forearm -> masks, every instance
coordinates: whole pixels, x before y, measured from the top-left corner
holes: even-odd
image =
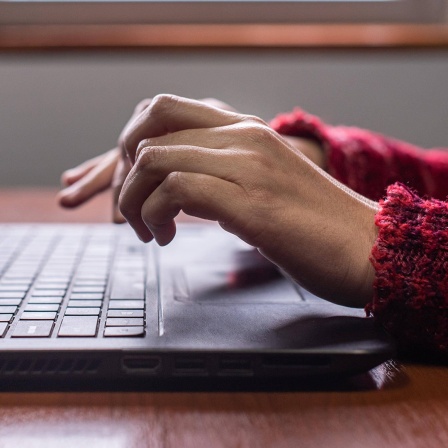
[[[417,190],[419,194],[442,199],[448,195],[448,150],[429,150],[425,151],[418,147],[365,130],[353,127],[331,126],[324,123],[318,118],[299,109],[288,114],[280,115],[271,122],[271,126],[280,133],[287,136],[302,137],[318,143],[322,150],[322,165],[335,178],[359,193],[374,200],[380,199],[385,193],[387,186],[398,181],[403,183]]]

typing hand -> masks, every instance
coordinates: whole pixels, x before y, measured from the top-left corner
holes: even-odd
[[[282,268],[295,280],[318,295],[345,305],[362,306],[371,298],[374,273],[368,259],[376,234],[374,221],[377,205],[346,188],[313,164],[294,146],[290,144],[259,118],[218,109],[197,101],[161,94],[127,128],[123,136],[123,145],[133,165],[123,185],[119,201],[121,212],[143,241],[154,239],[161,245],[167,244],[174,238],[176,230],[174,219],[181,210],[196,217],[218,221],[222,227],[258,249],[263,255]]]
[[[145,99],[137,104],[131,117],[121,133],[117,142],[117,146],[101,155],[86,161],[78,166],[64,172],[61,177],[61,182],[63,189],[59,192],[58,199],[61,206],[69,208],[76,207],[86,202],[99,193],[109,188],[113,188],[114,192],[113,197],[113,221],[117,223],[121,223],[125,221],[118,208],[118,198],[124,181],[131,167],[129,160],[123,147],[123,136],[127,128],[151,103],[153,99]],[[225,103],[213,98],[206,98],[201,101],[211,106],[226,110],[233,111],[232,107]]]

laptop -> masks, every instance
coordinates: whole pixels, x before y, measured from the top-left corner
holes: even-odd
[[[341,307],[318,298],[294,283],[255,250],[214,224],[180,224],[174,241],[166,247],[141,243],[129,226],[108,224],[0,224],[0,383],[3,388],[119,388],[161,388],[165,385],[221,383],[233,385],[301,381],[306,378],[345,377],[367,371],[392,357],[395,350],[390,337],[360,310]]]

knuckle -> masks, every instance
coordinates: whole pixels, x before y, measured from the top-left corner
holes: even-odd
[[[146,146],[141,149],[139,157],[136,163],[136,168],[140,170],[149,171],[147,170],[155,171],[160,168],[164,166],[167,158],[167,148],[164,146]]]
[[[262,123],[257,123],[251,122],[246,129],[246,134],[249,140],[254,143],[259,147],[269,149],[273,146],[277,145],[279,141],[278,137],[275,131],[268,126]]]
[[[257,125],[261,126],[268,127],[268,125],[264,120],[257,116],[253,115],[243,115],[243,121],[249,124]]]
[[[162,186],[164,190],[164,193],[170,196],[179,196],[182,192],[184,190],[183,185],[183,177],[181,172],[174,171],[168,174],[163,183]]]
[[[175,107],[178,102],[178,98],[176,96],[168,94],[160,94],[155,96],[151,103],[151,104],[148,108],[149,112],[153,115],[165,115]]]
[[[148,139],[144,139],[146,140],[142,140],[139,144],[136,151],[136,160],[138,160],[141,154],[144,153],[148,146],[150,146],[150,140]]]

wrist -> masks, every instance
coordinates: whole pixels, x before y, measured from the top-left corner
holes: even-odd
[[[326,155],[323,147],[317,140],[306,138],[294,137],[283,135],[282,137],[292,146],[303,154],[309,159],[316,165],[322,169],[326,170]]]
[[[358,229],[357,237],[354,240],[354,245],[353,254],[357,255],[352,259],[356,261],[351,265],[354,272],[354,286],[353,295],[356,302],[352,306],[364,306],[372,300],[374,290],[375,270],[370,260],[371,256],[372,250],[378,238],[378,229],[375,224],[375,216],[379,209],[370,208],[367,205],[360,219],[361,224]]]

